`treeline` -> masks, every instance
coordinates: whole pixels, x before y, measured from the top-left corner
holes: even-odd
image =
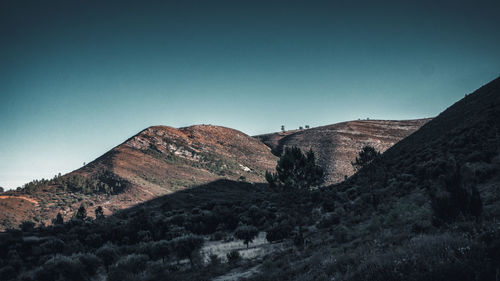
[[[49,180],[49,179],[34,180],[26,184],[21,188],[17,189],[23,191],[29,194],[42,190],[47,187],[52,186],[59,188],[65,191],[77,192],[85,194],[93,194],[97,193],[110,194],[120,193],[127,185],[128,183],[114,174],[108,171],[106,171],[98,175],[85,177],[78,174],[73,174],[62,176],[60,174]]]

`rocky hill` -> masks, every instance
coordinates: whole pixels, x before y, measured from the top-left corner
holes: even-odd
[[[271,152],[269,148],[257,140],[237,130],[211,125],[197,125],[178,129],[166,126],[155,126],[147,128],[83,167],[59,178],[48,181],[39,181],[28,184],[21,191],[11,191],[4,193],[0,199],[0,228],[18,226],[22,220],[30,220],[39,223],[49,223],[59,211],[67,218],[73,214],[83,201],[89,206],[88,211],[91,216],[96,206],[102,205],[106,214],[169,193],[223,178],[228,179],[253,182],[265,182],[264,175],[266,170],[273,170],[277,159]]]
[[[326,179],[327,183],[337,183],[352,175],[355,171],[351,164],[355,159],[361,149],[367,145],[372,146],[380,152],[383,152],[396,143],[414,132],[431,119],[418,119],[414,120],[390,121],[392,120],[362,120],[345,122],[303,130],[290,131],[254,136],[270,147],[275,155],[279,156],[285,147],[297,146],[304,151],[312,149],[317,157],[319,165],[325,168],[326,172]]]

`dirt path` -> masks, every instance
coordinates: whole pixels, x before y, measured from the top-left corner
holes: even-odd
[[[25,200],[30,202],[36,205],[38,205],[38,201],[34,199],[23,196],[10,196],[2,195],[1,197],[0,195],[0,199],[7,199],[11,198]]]
[[[214,279],[211,281],[236,281],[241,279],[242,278],[247,278],[259,272],[259,269],[260,265],[258,265],[251,268],[247,269],[238,268],[229,272],[229,273],[225,274]]]

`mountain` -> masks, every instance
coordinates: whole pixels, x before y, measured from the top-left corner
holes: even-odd
[[[178,129],[166,126],[155,126],[147,128],[83,167],[59,178],[48,181],[39,181],[27,184],[23,190],[5,192],[0,199],[0,222],[3,227],[15,227],[23,220],[49,223],[59,211],[67,218],[74,214],[82,202],[86,202],[90,214],[99,205],[103,206],[105,214],[110,214],[116,211],[159,196],[222,178],[255,182],[265,182],[264,175],[266,170],[273,170],[277,160],[268,147],[257,140],[237,130],[218,126],[206,125],[197,125]]]
[[[264,184],[221,179],[160,197],[117,212],[110,216],[94,220],[81,216],[63,224],[35,228],[26,222],[19,231],[11,230],[0,235],[0,275],[6,280],[93,280],[97,278],[109,280],[321,280],[357,281],[364,280],[465,280],[498,280],[500,267],[500,77],[468,95],[385,152],[346,181],[311,190],[273,189]],[[102,180],[112,184],[110,178],[122,183],[121,179],[99,175]]]
[[[430,119],[402,121],[352,121],[304,130],[299,130],[263,135],[252,138],[237,130],[218,126],[201,125],[179,128],[164,126],[152,126],[140,132],[85,166],[66,175],[52,180],[38,181],[27,184],[23,190],[6,192],[0,199],[0,227],[16,227],[24,220],[49,223],[59,211],[66,219],[73,215],[82,202],[87,202],[89,212],[102,205],[104,213],[108,215],[116,211],[162,195],[213,181],[221,178],[254,182],[264,182],[265,171],[273,171],[282,149],[286,146],[298,146],[304,150],[312,148],[318,159],[318,163],[326,169],[327,183],[338,182],[354,173],[351,163],[364,145],[372,145],[381,152],[414,131]]]
[[[254,136],[270,147],[275,155],[280,156],[285,147],[297,146],[304,151],[311,149],[315,152],[319,165],[326,169],[326,183],[337,183],[354,174],[355,170],[351,164],[355,159],[361,149],[367,145],[374,147],[378,152],[383,152],[396,143],[411,134],[432,119],[418,119],[414,120],[404,120],[400,121],[384,120],[362,120],[345,122],[303,130],[297,130]]]

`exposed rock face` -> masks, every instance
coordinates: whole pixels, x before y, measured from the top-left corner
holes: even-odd
[[[383,152],[396,143],[414,132],[431,119],[419,119],[415,120],[392,121],[388,120],[363,120],[346,122],[303,130],[299,130],[291,132],[285,132],[256,136],[256,138],[260,140],[270,147],[275,155],[280,155],[285,147],[297,146],[304,151],[311,149],[314,151],[319,165],[325,168],[326,172],[326,179],[327,183],[337,183],[352,175],[355,171],[351,164],[355,159],[361,149],[366,145],[372,146],[380,152]]]

